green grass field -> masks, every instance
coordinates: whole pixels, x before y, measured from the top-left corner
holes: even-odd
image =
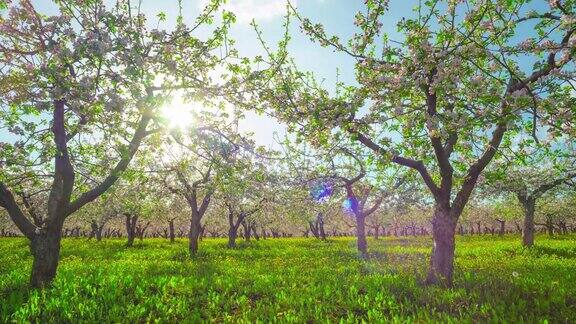
[[[143,322],[212,321],[216,322],[261,321],[301,322],[312,321],[328,322],[385,321],[399,322],[412,321],[447,321],[569,322],[576,319],[576,235],[555,238],[537,237],[537,246],[529,250],[521,249],[518,237],[458,237],[455,282],[453,289],[421,286],[420,282],[424,276],[431,242],[429,238],[408,238],[369,240],[371,257],[367,262],[357,258],[354,239],[348,238],[321,242],[310,239],[280,239],[243,243],[235,250],[225,249],[225,241],[208,239],[201,242],[201,254],[195,259],[188,258],[185,240],[170,244],[160,239],[149,239],[132,248],[124,248],[124,240],[107,240],[99,243],[82,239],[64,239],[62,251],[62,260],[54,286],[44,291],[29,290],[27,286],[31,260],[25,239],[0,238],[0,321],[75,322]]]

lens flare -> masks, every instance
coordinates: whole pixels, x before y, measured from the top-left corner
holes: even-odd
[[[345,199],[342,205],[343,210],[348,213],[352,214],[356,214],[358,210],[358,202],[356,198],[352,197],[349,197]]]
[[[311,188],[310,193],[310,194],[315,201],[320,202],[327,200],[331,195],[333,191],[333,189],[331,185],[326,183],[319,183],[317,184]]]

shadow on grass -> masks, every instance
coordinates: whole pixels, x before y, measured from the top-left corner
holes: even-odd
[[[554,248],[545,246],[536,245],[528,249],[533,256],[537,257],[541,257],[545,256],[550,255],[556,256],[560,258],[565,258],[572,259],[576,258],[576,249],[564,249]]]
[[[17,310],[24,304],[28,301],[30,294],[32,290],[29,286],[27,282],[19,282],[12,285],[8,285],[0,291],[0,322],[6,323],[11,322],[11,315]]]
[[[257,244],[261,241],[256,240],[252,240],[248,241],[241,239],[243,240],[237,240],[235,244],[235,246],[231,247],[228,246],[228,242],[227,241],[222,243],[218,245],[220,249],[221,248],[225,249],[228,251],[240,250],[244,250],[249,248],[251,249],[260,247],[260,244]]]
[[[204,262],[209,261],[215,256],[211,252],[204,249],[199,249],[193,256],[188,249],[184,248],[183,249],[179,249],[171,253],[170,261],[174,261],[183,262],[189,261]]]
[[[555,234],[555,235],[551,237],[547,235],[546,234],[545,239],[555,241],[566,241],[566,240],[570,241],[574,241],[574,235],[572,234]],[[539,238],[535,239],[538,240],[538,239]]]
[[[92,258],[107,259],[111,255],[125,251],[142,249],[146,247],[146,245],[142,243],[136,243],[131,247],[127,247],[125,241],[117,239],[111,240],[104,240],[99,242],[95,240],[88,240],[85,238],[69,238],[62,241],[61,250],[61,259],[70,256],[75,256],[85,258]],[[90,248],[86,248],[89,244]]]

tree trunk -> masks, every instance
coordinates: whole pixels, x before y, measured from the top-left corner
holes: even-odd
[[[318,231],[317,222],[309,221],[309,226],[310,230],[315,238],[320,239],[319,233]]]
[[[202,241],[205,237],[205,226],[200,225],[199,236],[199,240]]]
[[[98,222],[97,224],[96,220],[92,220],[90,225],[91,227],[91,231],[89,235],[88,240],[90,240],[94,237],[97,237],[98,227],[99,229]]]
[[[535,204],[535,200],[531,199],[520,200],[522,204],[524,215],[524,223],[523,230],[522,234],[523,246],[528,247],[533,246],[534,242],[534,222]]]
[[[251,228],[247,221],[244,221],[240,224],[242,224],[244,231],[244,238],[246,241],[250,241],[251,237]]]
[[[432,233],[434,245],[433,246],[430,261],[430,267],[426,282],[429,284],[439,284],[445,286],[451,286],[453,275],[455,244],[455,233],[457,221],[451,215],[448,209],[436,206],[432,222]]]
[[[381,226],[377,225],[376,225],[374,235],[374,237],[377,241],[379,238],[379,227]]]
[[[189,251],[191,256],[195,256],[197,254],[199,245],[199,237],[201,233],[201,226],[199,220],[193,219],[192,218],[189,233]]]
[[[125,214],[126,219],[125,224],[126,224],[127,240],[127,246],[129,247],[133,246],[134,241],[136,234],[136,224],[139,216],[135,215]]]
[[[238,228],[235,226],[231,226],[228,233],[228,242],[227,246],[230,248],[232,248],[236,247],[236,240]]]
[[[170,243],[174,243],[175,241],[174,221],[175,220],[170,220],[169,223],[169,235]]]
[[[143,226],[136,226],[136,230],[135,232],[141,242],[143,241],[143,239],[145,236],[146,231],[150,224],[150,222],[147,222],[147,224]]]
[[[499,236],[503,236],[505,233],[505,226],[506,222],[507,221],[498,219],[495,221],[499,222],[500,225]]]
[[[317,222],[318,226],[317,225],[318,233],[319,235],[321,240],[326,240],[326,233],[325,233],[323,217],[320,213],[317,218]]]
[[[257,230],[255,225],[252,225],[251,228],[251,232],[254,236],[257,241],[260,240],[260,236],[258,235]]]
[[[515,220],[515,224],[517,232],[521,234],[522,232],[522,228]]]
[[[552,221],[548,219],[549,220],[546,220],[545,226],[547,230],[549,237],[553,237],[554,233],[554,225]]]
[[[127,235],[127,247],[132,247],[135,239],[135,236],[133,234],[129,233]]]
[[[55,277],[59,261],[61,234],[59,233],[42,233],[44,234],[37,235],[32,239],[30,244],[31,252],[34,258],[32,267],[31,282],[31,286],[35,288],[42,288],[50,284]]]
[[[102,239],[103,226],[99,226],[96,232],[96,239],[99,243]]]
[[[361,213],[357,213],[356,218],[357,240],[357,246],[358,250],[364,259],[367,255],[367,243],[365,229],[365,217]]]

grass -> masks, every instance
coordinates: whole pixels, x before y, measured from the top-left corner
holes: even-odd
[[[148,239],[132,248],[124,248],[124,240],[108,240],[98,243],[84,239],[64,239],[61,264],[54,286],[43,291],[29,290],[27,284],[32,262],[25,239],[0,238],[0,322],[181,322],[213,321],[218,322],[311,322],[356,321],[377,322],[478,322],[568,322],[576,319],[576,235],[553,238],[537,237],[538,245],[531,249],[521,249],[518,237],[458,237],[454,288],[423,287],[419,282],[425,275],[431,243],[429,238],[389,238],[368,241],[372,257],[367,261],[359,259],[355,251],[355,242],[352,238],[333,239],[326,243],[304,238],[265,240],[243,243],[235,250],[225,249],[225,240],[211,239],[202,242],[200,255],[193,259],[187,257],[185,240],[172,244],[160,239]]]

